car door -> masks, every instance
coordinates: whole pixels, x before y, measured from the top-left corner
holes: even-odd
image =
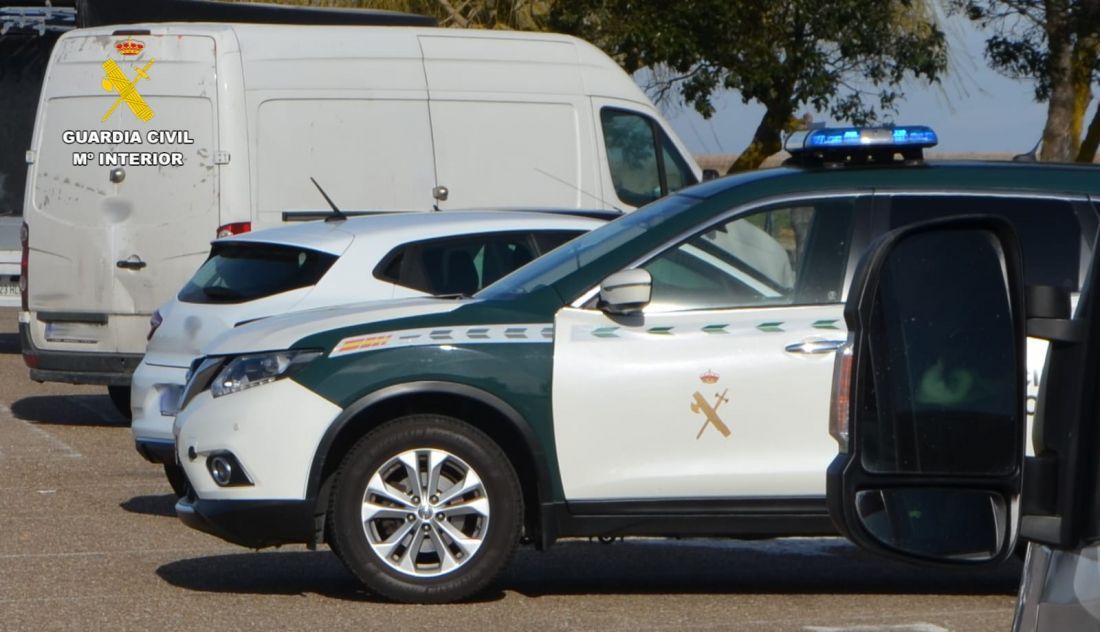
[[[637,264],[652,276],[652,300],[638,317],[613,317],[596,308],[595,299],[579,307],[565,307],[556,316],[553,386],[553,410],[556,447],[565,495],[569,501],[636,500],[771,496],[824,496],[824,471],[835,450],[826,430],[834,351],[846,338],[841,303],[859,220],[868,197],[854,194],[783,202],[732,213]]]

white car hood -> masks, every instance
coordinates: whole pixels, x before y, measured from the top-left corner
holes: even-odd
[[[226,355],[286,349],[302,338],[338,328],[407,317],[450,312],[471,302],[467,299],[436,298],[427,297],[399,300],[376,301],[309,310],[265,318],[236,327],[216,337],[203,348],[203,355]]]

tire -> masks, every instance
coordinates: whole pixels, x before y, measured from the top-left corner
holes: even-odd
[[[501,448],[482,432],[452,417],[413,414],[387,423],[366,435],[348,452],[337,472],[328,515],[333,550],[370,591],[393,601],[413,603],[443,603],[466,599],[487,587],[511,559],[521,535],[523,508],[522,494],[516,474]],[[412,466],[418,475],[408,475]]]
[[[174,464],[164,464],[163,467],[165,475],[174,492],[177,497],[181,498],[187,495],[190,490],[189,482],[181,466]]]
[[[108,386],[108,394],[114,406],[123,417],[128,420],[132,420],[131,405],[131,390],[129,385],[125,386]]]

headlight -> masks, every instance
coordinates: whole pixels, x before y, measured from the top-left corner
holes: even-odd
[[[271,382],[290,375],[321,355],[322,351],[312,350],[299,351],[290,350],[284,351],[237,356],[227,362],[211,383],[211,393],[215,398]]]

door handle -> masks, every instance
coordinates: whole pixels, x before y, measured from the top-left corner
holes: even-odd
[[[116,267],[122,269],[139,270],[147,266],[146,262],[142,261],[140,257],[135,254],[127,258],[116,262]]]
[[[785,351],[789,353],[806,354],[823,354],[833,352],[845,344],[846,341],[842,340],[810,339],[799,342],[790,344],[785,347]]]

